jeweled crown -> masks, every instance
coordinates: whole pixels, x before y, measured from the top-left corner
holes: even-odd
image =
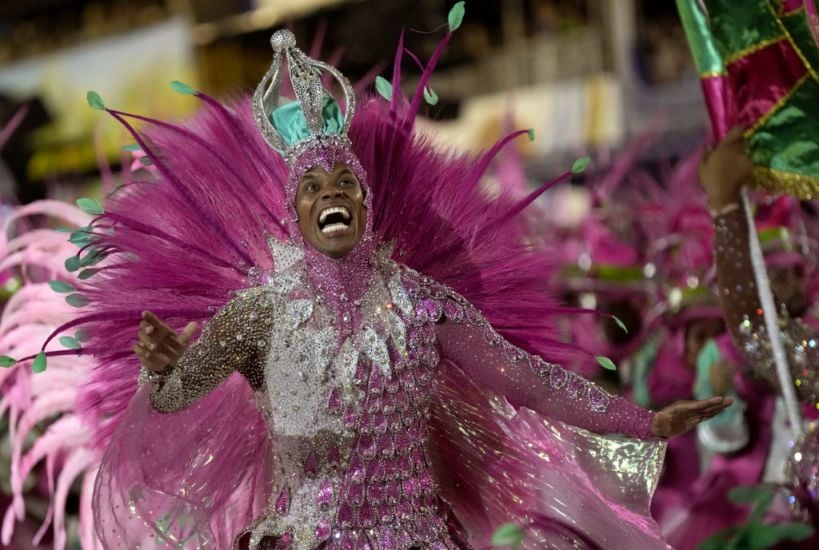
[[[323,62],[312,59],[296,47],[295,35],[288,30],[279,30],[271,36],[271,43],[274,52],[272,65],[256,88],[253,98],[253,111],[256,124],[269,145],[282,154],[290,166],[307,150],[314,146],[324,144],[350,148],[350,141],[347,135],[355,109],[355,97],[353,89],[346,77],[335,68]],[[345,112],[341,112],[338,103],[322,85],[322,73],[330,74],[340,85],[344,96]],[[280,105],[280,94],[284,70],[283,66],[285,59],[296,101]]]

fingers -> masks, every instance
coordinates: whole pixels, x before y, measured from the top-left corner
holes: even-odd
[[[686,411],[694,425],[714,417],[722,412],[734,402],[731,398],[721,397],[716,397],[711,399],[694,402],[688,402],[695,407],[690,408]]]
[[[176,336],[172,334],[165,335],[162,339],[158,338],[152,334],[146,334],[143,330],[138,333],[138,340],[151,352],[176,353],[180,353],[184,351],[187,346],[180,344],[177,340]]]
[[[688,413],[691,417],[705,419],[711,418],[719,414],[724,411],[727,407],[727,405],[714,408],[703,409],[694,411]]]
[[[148,368],[148,364],[150,361],[146,355],[146,352],[142,346],[137,344],[131,349],[137,356],[142,364]]]
[[[179,334],[176,339],[180,345],[186,346],[190,341],[198,326],[196,322],[189,322],[184,328],[180,334]]]
[[[720,146],[729,147],[736,150],[737,148],[744,149],[745,145],[744,130],[741,126],[735,126],[726,136],[721,143]]]
[[[698,168],[700,175],[706,166],[707,166],[708,162],[714,151],[713,147],[709,147],[703,152],[700,158]]]
[[[152,324],[160,325],[164,324],[156,315],[151,312],[147,310],[142,312],[142,319]]]
[[[712,409],[700,411],[692,415],[696,417],[706,418],[710,418],[715,416],[719,414],[725,410],[725,408],[721,408],[717,409]]]
[[[730,397],[721,396],[717,396],[708,399],[702,400],[695,402],[700,406],[705,409],[710,409],[715,408],[720,410],[728,407],[733,403],[733,399]]]
[[[197,323],[189,323],[179,335],[151,312],[145,311],[139,324],[138,342],[133,351],[147,368],[156,372],[162,371],[180,357],[186,349],[191,338],[197,327]]]
[[[142,321],[140,321],[140,329],[146,333],[155,335],[155,340],[158,342],[162,341],[169,335],[180,344],[187,345],[193,335],[198,327],[196,322],[188,323],[181,333],[177,334],[174,330],[149,311],[144,311],[142,317]]]
[[[198,326],[195,322],[189,323],[183,330],[181,334],[177,334],[174,330],[149,311],[145,311],[139,324],[140,332],[150,338],[146,343],[152,342],[156,347],[166,346],[173,351],[184,351]]]
[[[709,399],[697,401],[681,401],[669,406],[676,414],[680,414],[685,417],[696,423],[706,420],[715,416],[730,406],[734,402],[731,398],[718,396]]]
[[[706,410],[716,410],[720,411],[725,409],[729,407],[734,402],[732,398],[728,397],[716,397],[706,401],[706,403],[711,403],[707,405]]]
[[[139,345],[150,355],[163,355],[171,358],[171,362],[181,356],[187,347],[185,344],[178,342],[176,337],[172,335],[166,335],[165,339],[159,340],[153,334],[147,334],[141,329],[138,334]]]
[[[717,145],[715,149],[718,149],[722,151],[744,152],[745,146],[744,129],[739,126],[735,126]],[[711,150],[706,152],[703,158],[707,159],[714,150]]]
[[[717,410],[722,410],[733,404],[733,399],[729,397],[717,396],[707,399],[695,401],[685,401],[679,402],[679,405],[688,410],[694,411]]]
[[[687,430],[695,427],[699,424],[707,421],[717,415],[715,414],[710,414],[708,415],[701,415],[689,418],[687,422]]]
[[[715,416],[723,411],[733,403],[733,398],[716,396],[712,398],[698,401],[678,401],[657,412],[655,418],[658,428],[653,427],[654,433],[663,437],[669,437],[683,433],[693,428],[698,424]],[[664,422],[668,423],[668,427],[663,427]]]
[[[163,322],[155,315],[149,311],[145,311],[142,315],[142,320],[140,323],[141,327],[143,322],[147,324],[146,327],[151,327],[151,332],[155,332],[159,335],[162,335],[175,332],[170,327]]]
[[[745,152],[743,148],[743,154],[739,160],[739,164],[738,169],[739,172],[748,172],[754,169],[754,164],[750,157]]]
[[[716,396],[701,400],[695,401],[695,403],[707,404],[708,405],[719,404],[723,403],[726,399],[730,400],[731,399],[723,396]]]
[[[158,348],[163,344],[163,340],[158,339],[155,335],[151,334],[147,334],[145,331],[141,330],[138,333],[138,337],[139,341],[146,349],[150,351],[154,351]]]
[[[165,370],[172,362],[166,354],[162,353],[154,353],[148,350],[142,344],[137,344],[132,348],[134,353],[136,354],[144,366],[151,371],[159,373]]]

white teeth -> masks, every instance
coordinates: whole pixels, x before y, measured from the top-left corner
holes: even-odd
[[[350,227],[342,223],[336,223],[328,225],[321,229],[322,234],[330,234],[346,230]]]
[[[320,213],[319,222],[323,223],[327,216],[331,214],[338,213],[344,215],[348,219],[352,218],[349,211],[346,207],[340,206],[335,207],[330,207],[325,209]]]

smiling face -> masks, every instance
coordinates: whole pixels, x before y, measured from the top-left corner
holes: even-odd
[[[337,163],[331,173],[318,166],[307,171],[299,183],[295,202],[299,228],[305,241],[322,253],[333,258],[341,258],[350,252],[358,243],[366,227],[365,193],[357,177],[345,164]]]

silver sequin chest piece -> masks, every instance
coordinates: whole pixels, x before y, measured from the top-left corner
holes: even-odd
[[[257,402],[264,413],[273,445],[274,488],[267,512],[249,530],[253,549],[266,537],[288,538],[295,548],[313,548],[326,539],[332,548],[351,542],[356,549],[369,542],[375,548],[408,548],[412,546],[453,548],[440,513],[440,505],[424,448],[431,384],[439,360],[433,328],[427,323],[413,324],[414,312],[395,263],[378,272],[356,307],[355,329],[345,336],[339,332],[337,316],[310,292],[305,275],[295,266],[272,281],[269,299],[274,322],[264,370],[264,383],[257,393]]]

